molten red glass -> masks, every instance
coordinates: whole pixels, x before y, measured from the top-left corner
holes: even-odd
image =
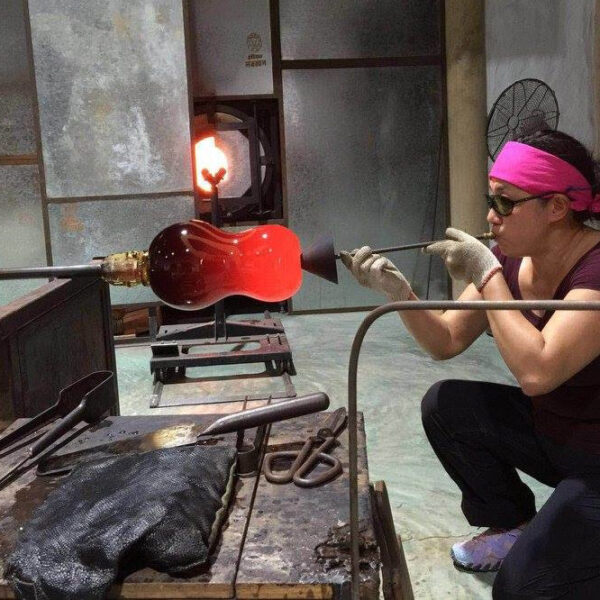
[[[171,225],[159,233],[152,242],[149,249],[149,278],[152,289],[164,303],[182,310],[195,310],[209,306],[226,297],[238,294],[269,302],[283,301],[297,292],[302,283],[301,258],[301,249],[298,237],[290,230],[280,225],[263,225],[237,233],[225,232],[203,221],[195,220]]]

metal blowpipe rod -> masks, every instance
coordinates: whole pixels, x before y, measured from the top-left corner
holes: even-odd
[[[50,277],[65,278],[99,276],[102,274],[102,268],[100,264],[92,265],[56,266],[10,269],[0,269],[0,280],[24,279],[31,278],[46,278]]]
[[[397,246],[385,247],[373,250],[372,252],[375,254],[381,254],[390,252],[407,250],[421,248],[425,247],[438,241],[445,241],[443,240],[432,240],[434,241],[429,241],[410,244]],[[494,239],[494,235],[492,232],[488,232],[474,237],[479,240],[487,240]],[[335,258],[339,260],[340,255],[336,253]]]

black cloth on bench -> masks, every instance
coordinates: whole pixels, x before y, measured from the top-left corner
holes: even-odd
[[[5,576],[10,582],[18,598],[41,600],[95,600],[104,598],[121,569],[128,564],[145,566],[174,575],[181,574],[204,564],[221,523],[236,458],[235,448],[220,446],[188,446],[109,458],[80,465],[59,488],[53,491],[26,524],[6,565]]]

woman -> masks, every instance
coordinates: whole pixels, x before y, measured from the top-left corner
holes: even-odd
[[[471,540],[453,545],[451,555],[457,568],[473,571],[499,571],[492,590],[494,599],[600,598],[600,315],[594,311],[448,311],[442,314],[429,311],[399,313],[411,334],[434,359],[449,359],[464,350],[489,327],[503,358],[520,387],[480,382],[450,380],[438,382],[428,391],[422,402],[423,423],[428,439],[444,467],[462,491],[462,510],[471,525],[489,528]],[[442,256],[451,276],[470,283],[459,300],[554,299],[600,301],[600,233],[583,222],[600,209],[594,160],[580,143],[564,133],[545,130],[505,145],[489,174],[488,219],[498,245],[491,250],[470,235],[455,229],[447,229],[447,240],[429,245],[424,252]],[[344,252],[343,261],[361,284],[384,293],[390,301],[417,300],[405,278],[388,259],[375,255],[365,246],[352,255]],[[537,515],[532,491],[519,479],[517,468],[556,489]]]

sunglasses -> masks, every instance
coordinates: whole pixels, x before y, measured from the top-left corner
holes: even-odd
[[[485,194],[488,207],[494,210],[499,216],[507,216],[512,213],[516,205],[530,200],[544,198],[560,192],[547,192],[543,194],[531,196],[517,200],[512,200],[505,196],[498,194]]]

